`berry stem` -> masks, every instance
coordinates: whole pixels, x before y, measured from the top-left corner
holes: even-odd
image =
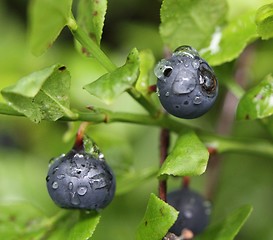
[[[184,176],[182,179],[182,184],[183,188],[188,188],[190,184],[190,177],[188,176]]]
[[[89,124],[89,122],[82,122],[77,132],[75,142],[73,148],[73,149],[78,150],[83,150],[83,144],[84,146],[83,140],[86,130]]]
[[[160,167],[163,164],[168,154],[168,150],[170,142],[170,133],[168,129],[164,128],[162,128],[160,134]],[[159,180],[159,198],[166,202],[167,201],[166,197],[167,193],[167,180],[165,179],[161,180]]]
[[[157,86],[155,85],[151,85],[149,86],[148,87],[148,93],[151,94],[151,93],[155,93],[157,89]]]

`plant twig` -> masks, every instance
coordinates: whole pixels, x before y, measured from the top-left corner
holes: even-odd
[[[70,18],[68,22],[68,26],[71,32],[77,41],[89,52],[90,52],[105,69],[110,72],[114,71],[117,67],[100,48],[83,30],[80,26],[79,27],[73,17]]]
[[[170,142],[170,133],[168,129],[162,128],[160,134],[160,167],[163,164],[168,154],[168,150]],[[166,196],[167,190],[167,180],[165,179],[161,179],[163,180],[159,180],[159,198],[166,202],[167,200]]]

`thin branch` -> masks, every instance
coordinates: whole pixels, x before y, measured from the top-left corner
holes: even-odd
[[[168,154],[168,150],[170,142],[170,133],[168,129],[162,128],[160,134],[160,167],[163,164]],[[166,202],[167,200],[166,196],[167,192],[167,180],[166,179],[160,180],[159,181],[159,198]]]

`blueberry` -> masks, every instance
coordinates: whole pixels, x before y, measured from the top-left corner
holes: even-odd
[[[212,69],[206,61],[200,57],[197,51],[193,48],[189,46],[181,46],[175,50],[171,57],[167,59],[162,59],[155,67],[154,72],[158,79],[157,84],[159,99],[162,105],[167,112],[177,117],[188,119],[196,118],[206,113],[213,105],[218,94],[218,81]]]
[[[96,157],[82,150],[77,150],[73,149],[66,154],[54,159],[50,165],[47,177],[46,179],[48,192],[53,201],[59,206],[63,208],[70,208],[92,210],[97,210],[105,208],[112,200],[114,196],[116,184],[114,174],[103,158]]]
[[[173,226],[168,231],[180,236],[183,229],[189,229],[195,234],[201,233],[208,224],[209,223],[209,219],[211,208],[210,202],[206,201],[198,192],[193,191],[186,187],[172,192],[167,195],[167,202],[176,209],[179,213],[178,217],[176,221]]]

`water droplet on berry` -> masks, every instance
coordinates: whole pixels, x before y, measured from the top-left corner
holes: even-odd
[[[165,95],[167,97],[171,94],[168,92],[166,92]]]
[[[77,193],[81,196],[85,195],[87,191],[87,187],[86,186],[82,186],[77,189]]]
[[[200,65],[200,63],[198,59],[196,59],[192,61],[192,66],[194,69],[198,69]]]
[[[188,219],[193,217],[193,215],[191,211],[189,210],[185,210],[184,213],[185,218],[189,218]]]
[[[192,58],[195,58],[193,57],[199,56],[199,55],[196,49],[195,49],[190,46],[184,45],[185,46],[181,46],[176,49],[173,54],[174,55],[188,56]]]
[[[57,182],[55,180],[52,184],[52,188],[55,189],[57,189],[59,186]]]
[[[74,158],[80,158],[78,159],[83,158],[84,158],[84,155],[82,154],[76,153],[74,156]]]
[[[80,200],[78,196],[75,192],[70,193],[71,195],[71,203],[74,205],[79,205],[80,204]]]
[[[73,183],[71,182],[69,182],[68,187],[69,190],[72,190],[73,188]]]
[[[48,175],[46,178],[47,183],[50,179],[50,177]]]
[[[165,77],[169,77],[168,76],[171,72],[172,68],[170,62],[165,59],[162,59],[156,66],[154,69],[154,73],[158,79],[160,79],[165,76]],[[163,81],[165,81],[164,78]]]
[[[89,182],[91,187],[91,188],[96,189],[100,189],[106,187],[108,184],[108,182],[104,175],[105,174],[100,174],[96,175],[89,179],[92,181]]]
[[[177,95],[184,94],[192,92],[195,88],[196,84],[195,76],[191,72],[187,71],[181,71],[180,74],[177,75],[173,84],[172,87],[173,92]]]
[[[99,159],[100,160],[104,160],[104,154],[103,153],[99,153],[98,157]]]
[[[202,103],[202,99],[201,96],[196,96],[193,101],[194,104],[198,105]]]
[[[189,67],[189,63],[187,58],[185,59],[184,59],[183,63],[184,61],[184,65],[187,69]]]
[[[59,168],[57,167],[53,169],[52,174],[55,174]]]
[[[59,174],[61,175],[57,175],[57,179],[61,180],[61,179],[65,178],[65,175],[63,174]]]

